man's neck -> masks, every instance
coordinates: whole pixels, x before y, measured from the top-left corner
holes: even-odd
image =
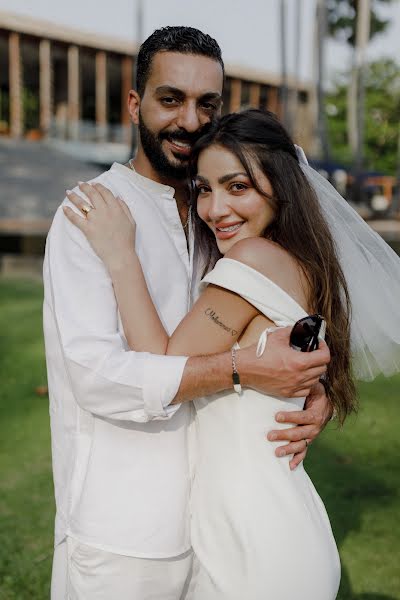
[[[138,153],[135,158],[131,160],[131,163],[137,173],[160,184],[170,186],[175,189],[175,197],[179,211],[181,214],[181,209],[187,206],[189,199],[189,191],[186,180],[176,179],[162,176],[156,171],[143,153],[139,152]]]
[[[160,175],[152,166],[146,158],[139,151],[135,158],[130,160],[128,166],[132,166],[138,174],[161,184],[170,186],[175,189],[175,198],[179,215],[185,235],[188,241],[188,231],[187,227],[189,216],[189,189],[185,180],[175,180],[170,178],[166,178]]]

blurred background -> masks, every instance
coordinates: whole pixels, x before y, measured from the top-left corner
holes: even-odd
[[[189,25],[199,28],[216,38],[222,49],[227,75],[224,91],[224,113],[251,107],[263,107],[276,113],[304,149],[310,161],[394,249],[400,253],[400,5],[398,0],[241,0],[117,0],[101,5],[93,0],[58,2],[51,0],[0,0],[0,455],[0,599],[42,599],[48,597],[54,515],[46,379],[41,328],[41,272],[45,240],[55,210],[64,197],[64,190],[103,171],[114,161],[125,162],[134,152],[135,137],[126,108],[127,93],[131,89],[138,45],[155,29],[165,25]],[[399,437],[396,425],[399,415],[400,377],[360,385],[360,412],[340,430],[333,423],[310,451],[306,466],[327,506],[342,558],[343,574],[339,597],[343,600],[400,600],[399,539]]]

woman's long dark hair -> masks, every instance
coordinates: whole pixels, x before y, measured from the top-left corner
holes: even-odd
[[[338,258],[334,242],[327,224],[321,212],[317,197],[300,167],[295,147],[290,137],[273,113],[254,109],[224,116],[221,120],[212,124],[208,132],[198,140],[193,149],[190,167],[191,180],[196,178],[199,154],[210,146],[220,146],[232,152],[240,161],[257,191],[271,200],[260,187],[254,174],[254,167],[258,167],[268,178],[273,190],[275,217],[264,233],[264,237],[273,240],[292,255],[303,270],[309,284],[308,303],[312,310],[324,316],[327,325],[326,340],[331,352],[331,360],[328,366],[327,381],[328,394],[341,422],[356,408],[356,392],[351,372],[350,349],[350,323],[351,309],[347,285]],[[221,257],[216,244],[215,236],[204,222],[197,216],[197,195],[194,187],[192,197],[196,238],[201,251],[206,258],[208,270]]]

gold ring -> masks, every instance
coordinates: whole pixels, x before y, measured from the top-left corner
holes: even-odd
[[[84,213],[87,218],[88,213],[94,208],[88,205],[83,205],[80,210]]]

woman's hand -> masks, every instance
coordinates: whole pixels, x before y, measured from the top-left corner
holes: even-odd
[[[135,241],[136,225],[128,207],[123,200],[115,196],[105,187],[99,183],[92,184],[80,183],[78,188],[86,195],[87,201],[77,194],[68,190],[66,194],[68,198],[81,212],[81,216],[67,206],[63,207],[64,213],[70,221],[84,233],[96,253],[110,271],[117,269],[135,252]]]

